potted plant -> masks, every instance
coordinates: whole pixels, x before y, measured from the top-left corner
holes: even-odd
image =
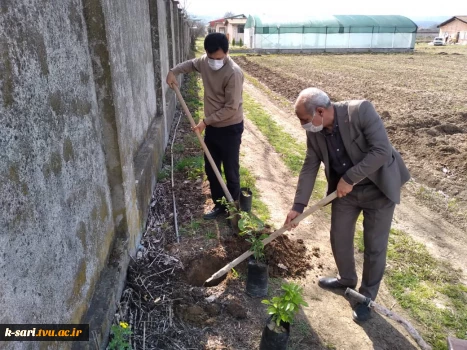
[[[267,295],[268,289],[268,266],[265,260],[263,239],[267,238],[268,234],[257,234],[253,231],[246,240],[251,243],[250,250],[254,252],[248,261],[246,289],[246,293],[253,297],[262,297]]]
[[[240,188],[240,195],[239,202],[240,210],[247,212],[251,212],[252,204],[252,190],[251,192],[252,184],[252,180],[248,177],[245,182],[245,186]]]
[[[247,236],[246,241],[248,241],[251,245],[250,249],[253,253],[248,262],[246,291],[250,296],[257,297],[265,296],[267,294],[268,286],[268,266],[265,260],[264,247],[262,240],[269,236],[266,234],[261,234],[261,232],[264,228],[264,223],[250,213],[241,211],[239,214],[240,218],[238,222],[240,236]]]
[[[308,304],[302,299],[302,288],[294,283],[284,283],[281,287],[284,292],[281,296],[274,297],[270,300],[263,300],[262,303],[268,305],[268,311],[269,317],[266,326],[264,327],[260,344],[260,350],[286,350],[290,331],[290,326],[301,305],[308,306]]]

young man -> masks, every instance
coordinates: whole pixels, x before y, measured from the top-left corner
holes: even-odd
[[[385,268],[388,238],[395,206],[400,202],[400,190],[403,184],[409,180],[410,175],[400,155],[391,145],[382,121],[371,103],[367,101],[350,101],[331,103],[327,94],[317,88],[307,88],[300,93],[295,104],[295,110],[302,126],[307,132],[307,154],[299,178],[293,206],[286,219],[286,225],[302,213],[310,198],[321,162],[325,164],[325,173],[328,183],[328,194],[336,190],[338,197],[332,202],[331,221],[331,244],[334,257],[340,277],[324,277],[319,280],[320,287],[335,289],[355,288],[358,280],[355,268],[353,242],[355,227],[359,214],[363,211],[364,244],[365,248],[362,280],[359,292],[373,300],[376,298]],[[354,309],[353,316],[354,321],[367,321],[370,317],[370,310],[367,305],[357,304]]]
[[[204,43],[206,54],[199,58],[192,59],[179,64],[168,72],[166,81],[169,86],[178,85],[176,78],[177,74],[198,71],[201,75],[204,87],[204,110],[205,118],[195,127],[200,133],[206,129],[204,140],[219,170],[223,164],[228,189],[234,200],[238,200],[240,193],[239,158],[241,139],[244,127],[243,122],[242,94],[244,77],[240,68],[228,55],[229,43],[227,37],[221,33],[212,33],[206,36]],[[205,171],[209,180],[212,199],[215,205],[211,211],[204,215],[205,220],[213,219],[226,210],[217,201],[225,195],[208,160],[205,155]]]

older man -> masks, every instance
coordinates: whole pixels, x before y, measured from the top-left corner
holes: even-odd
[[[318,281],[321,287],[335,289],[355,288],[358,280],[355,267],[353,243],[356,221],[363,210],[364,244],[365,248],[362,281],[358,292],[375,300],[385,269],[388,238],[395,206],[400,202],[400,191],[403,184],[409,180],[410,175],[400,155],[391,145],[381,119],[370,102],[361,100],[332,103],[326,93],[316,88],[307,88],[300,93],[295,104],[295,112],[307,134],[307,154],[300,174],[293,206],[286,219],[286,224],[302,213],[310,198],[321,162],[325,164],[325,173],[328,183],[328,194],[337,189],[337,197],[332,203],[331,226],[330,236],[333,254],[339,273],[338,277],[323,277]],[[358,304],[354,307],[353,316],[354,321],[367,321],[372,313],[366,304]]]

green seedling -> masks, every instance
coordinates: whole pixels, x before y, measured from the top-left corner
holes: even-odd
[[[269,236],[267,234],[263,234],[258,237],[253,233],[249,234],[249,238],[245,239],[250,243],[251,243],[250,251],[252,251],[254,257],[257,262],[264,261],[265,254],[264,253],[264,245],[262,241],[263,240]]]
[[[281,325],[279,324],[282,322],[291,324],[296,314],[299,310],[299,306],[309,306],[303,299],[302,295],[303,289],[296,284],[292,283],[284,283],[281,287],[283,291],[284,291],[282,295],[274,297],[270,300],[262,300],[262,303],[268,305],[268,314],[272,316],[272,322],[274,322],[276,329],[280,329]]]
[[[250,235],[254,233],[255,232],[259,232],[264,229],[264,223],[260,220],[258,219],[250,213],[242,211],[235,215],[239,215],[240,218],[238,222],[239,232],[240,230],[239,235],[241,236]]]

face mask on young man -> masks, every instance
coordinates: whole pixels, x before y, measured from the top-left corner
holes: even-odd
[[[212,69],[216,71],[220,69],[224,66],[224,60],[217,60],[209,58],[208,59],[208,64],[210,67]]]
[[[324,125],[323,124],[324,122],[322,114],[321,117],[321,125],[317,126],[315,126],[312,122],[315,116],[315,114],[312,118],[311,122],[302,125],[302,126],[306,131],[315,132],[313,133],[319,132],[322,130],[323,130]]]

